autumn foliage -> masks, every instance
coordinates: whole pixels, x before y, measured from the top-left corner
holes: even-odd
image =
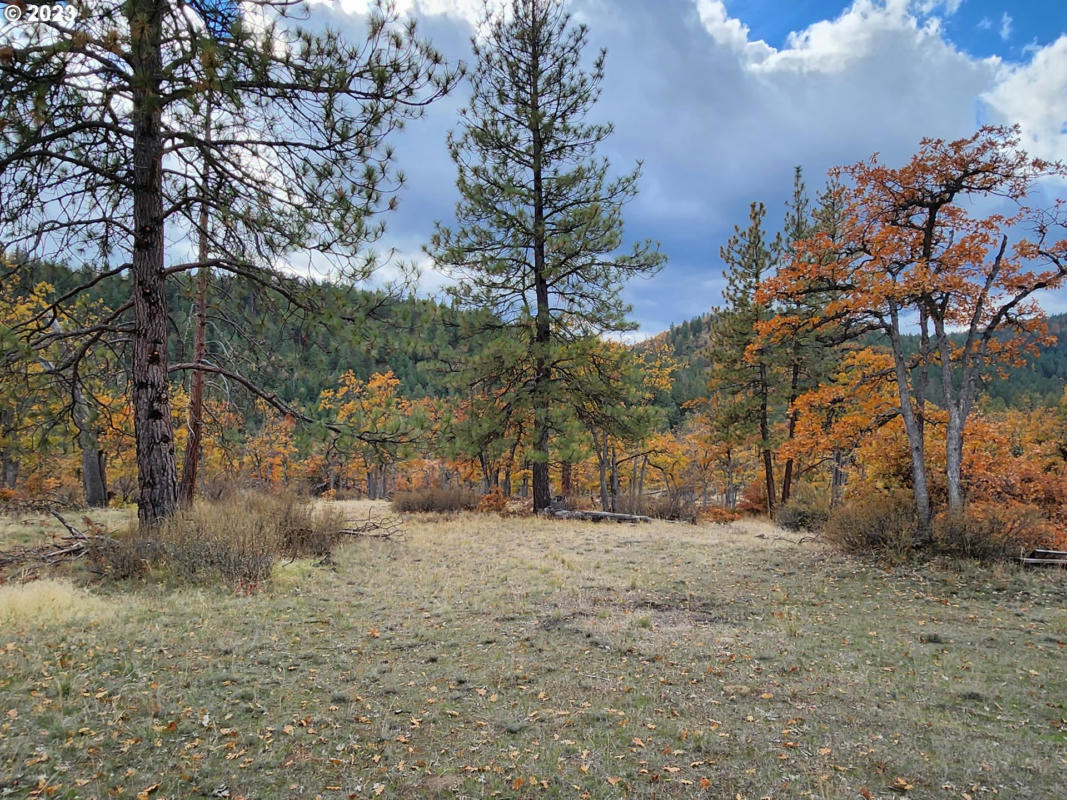
[[[910,554],[915,544],[977,557],[1003,557],[1037,545],[1067,547],[1067,398],[1054,407],[1013,408],[988,404],[981,390],[990,377],[1032,356],[1049,337],[1037,294],[1062,283],[1067,273],[1063,204],[1031,206],[1040,179],[1067,175],[1063,165],[1031,158],[1021,151],[1014,128],[985,128],[960,141],[924,140],[914,158],[895,168],[875,158],[835,170],[815,204],[809,203],[799,169],[782,232],[772,236],[761,204],[722,252],[732,276],[726,305],[697,329],[705,338],[698,355],[711,366],[696,379],[706,389],[671,417],[666,413],[677,383],[694,370],[664,335],[634,347],[590,338],[573,341],[560,365],[579,390],[553,408],[547,468],[553,491],[573,506],[718,522],[772,510],[782,524],[807,531],[818,529],[844,549]],[[534,409],[501,383],[451,383],[425,397],[392,369],[358,370],[343,363],[306,403],[291,405],[272,394],[242,400],[216,387],[206,396],[200,494],[215,501],[239,489],[392,499],[405,510],[506,512],[530,501],[537,450]],[[131,406],[107,352],[86,352],[79,384],[92,413],[76,415],[69,384],[50,365],[64,363],[64,342],[27,352],[23,332],[49,309],[56,290],[44,282],[27,291],[0,292],[0,335],[6,358],[0,378],[0,504],[80,504],[86,441],[100,450],[112,504],[132,503],[138,490]],[[185,451],[186,388],[176,381],[169,396],[177,455]],[[107,318],[100,303],[82,310],[85,319]]]

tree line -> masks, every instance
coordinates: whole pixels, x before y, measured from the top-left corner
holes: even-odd
[[[813,201],[798,167],[781,225],[771,234],[766,206],[757,201],[718,255],[726,284],[721,305],[658,341],[630,349],[608,337],[632,329],[620,292],[628,278],[653,275],[666,261],[655,242],[626,243],[622,211],[638,190],[639,168],[617,175],[599,152],[613,128],[588,121],[605,74],[605,53],[586,59],[587,33],[556,0],[516,0],[484,21],[470,68],[448,65],[413,26],[380,9],[368,18],[365,41],[301,27],[301,6],[278,0],[238,5],[140,0],[103,4],[75,30],[58,20],[24,30],[0,51],[0,157],[4,259],[5,483],[18,485],[14,441],[79,451],[87,496],[100,501],[105,460],[137,476],[133,499],[146,529],[193,498],[200,463],[267,483],[299,479],[325,492],[360,483],[371,496],[421,484],[476,483],[487,493],[527,495],[535,512],[548,508],[554,495],[591,494],[606,508],[645,502],[650,491],[732,511],[743,505],[773,514],[805,486],[824,485],[831,505],[858,483],[894,483],[910,492],[922,542],[941,506],[958,515],[978,490],[979,428],[1000,411],[982,395],[991,374],[1020,367],[1026,354],[1053,343],[1035,298],[1067,275],[1063,205],[1032,207],[1037,182],[1067,176],[1064,165],[1030,157],[1020,147],[1018,129],[986,127],[960,140],[924,139],[907,165],[890,167],[873,158],[834,170]],[[471,96],[448,140],[460,193],[454,223],[438,223],[425,251],[454,280],[447,303],[436,304],[358,288],[378,266],[371,252],[403,180],[393,167],[392,132],[465,79]],[[1006,445],[1015,459],[1038,448],[1046,496],[1064,473],[1052,449],[1055,427]],[[694,355],[686,369],[670,351],[686,339]],[[415,340],[439,357],[420,371]]]

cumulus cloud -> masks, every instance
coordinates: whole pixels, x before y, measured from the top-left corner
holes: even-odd
[[[616,132],[601,148],[618,174],[644,161],[639,197],[624,211],[628,239],[658,239],[671,261],[656,279],[634,283],[624,292],[644,333],[655,332],[721,303],[722,273],[718,252],[736,223],[744,223],[751,200],[765,201],[771,226],[779,223],[795,165],[802,164],[812,194],[818,189],[829,166],[855,162],[877,151],[888,164],[906,160],[923,136],[956,138],[971,134],[982,122],[1019,122],[1031,153],[1067,159],[1067,37],[1027,52],[1025,64],[971,56],[957,47],[946,33],[947,22],[960,8],[962,0],[855,0],[833,18],[815,21],[786,35],[777,48],[755,35],[745,20],[730,15],[731,0],[570,0],[574,18],[589,25],[590,52],[607,47],[606,79],[593,118],[616,123]],[[409,179],[383,246],[392,246],[423,267],[423,287],[436,288],[444,282],[418,250],[430,238],[435,219],[449,225],[455,201],[455,171],[443,144],[446,131],[455,126],[458,108],[465,103],[465,86],[397,137],[397,153]],[[419,16],[421,29],[451,60],[469,59],[469,40],[482,9],[481,0],[397,0],[399,10]],[[366,8],[365,0],[341,0],[353,13]]]
[[[747,59],[758,62],[773,53],[774,49],[761,40],[754,42],[749,41],[750,28],[738,19],[730,17],[722,0],[698,0],[697,9],[702,25],[718,45],[744,54]]]
[[[1034,50],[1030,62],[1023,64],[1005,64],[997,74],[995,82],[982,96],[1001,122],[1016,122],[1020,124],[1026,148],[1032,153],[1046,158],[1067,160],[1067,33],[1052,43]]]

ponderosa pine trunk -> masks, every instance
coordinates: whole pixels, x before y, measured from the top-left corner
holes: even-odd
[[[549,508],[551,500],[548,453],[550,434],[550,388],[549,347],[551,339],[551,324],[546,257],[545,203],[543,181],[543,148],[540,106],[540,53],[537,47],[531,47],[530,104],[530,130],[532,141],[534,285],[536,302],[535,315],[535,368],[533,392],[534,430],[534,453],[532,474],[533,486],[533,509],[535,513]],[[531,35],[539,34],[535,26]]]
[[[607,472],[608,455],[607,446],[607,435],[606,433],[599,439],[596,431],[592,429],[591,433],[597,457],[599,480],[601,506],[601,510],[606,511],[611,511],[608,491]]]
[[[106,507],[108,503],[108,494],[105,465],[106,461],[104,451],[100,449],[98,436],[94,427],[94,414],[81,388],[76,369],[69,377],[59,375],[54,363],[43,357],[38,357],[38,362],[46,371],[55,375],[65,384],[71,399],[71,419],[78,433],[78,444],[82,457],[82,485],[87,506],[94,508]],[[63,331],[57,319],[52,319],[50,329],[58,335]]]
[[[187,507],[191,506],[195,495],[202,449],[203,421],[204,374],[200,369],[194,368],[190,377],[189,404],[187,414],[187,439],[179,489],[179,499],[181,504]],[[209,253],[208,225],[210,221],[206,196],[200,206],[197,280],[193,311],[194,325],[193,363],[200,366],[206,358],[207,299],[210,270],[206,265]],[[205,138],[211,142],[212,106],[209,98],[206,115]],[[209,191],[209,170],[206,163],[202,170],[202,190],[206,195]]]
[[[794,339],[791,369],[791,376],[787,412],[788,416],[786,437],[787,441],[792,441],[795,436],[798,414],[794,406],[799,394],[800,371],[799,348],[798,341]],[[794,459],[790,456],[785,461],[782,481],[781,502],[783,506],[791,497],[794,472]]]
[[[132,399],[139,483],[138,516],[141,527],[149,527],[174,513],[177,507],[177,470],[170,405],[167,340],[168,310],[164,287],[164,220],[162,202],[162,137],[161,126],[162,20],[165,3],[154,0],[130,0],[127,6],[131,33],[130,61],[134,77],[131,96],[132,118],[133,257],[132,272],[134,317],[132,377]]]
[[[6,446],[0,448],[0,488],[13,489],[17,488],[19,465],[13,449]],[[14,411],[6,407],[0,414],[0,438],[5,439],[14,433],[15,417]]]
[[[775,485],[772,454],[770,447],[769,412],[769,389],[767,381],[767,370],[766,363],[761,360],[759,364],[760,386],[760,417],[759,421],[761,441],[760,445],[764,470],[765,482],[767,497],[767,508],[768,514],[773,515],[776,504],[775,499]]]
[[[560,474],[560,491],[563,496],[569,498],[573,493],[573,465],[569,462],[564,461],[561,465]]]

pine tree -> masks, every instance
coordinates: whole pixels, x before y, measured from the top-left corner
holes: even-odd
[[[248,0],[240,5],[248,25],[229,2],[158,0],[99,0],[74,24],[65,13],[23,28],[0,54],[0,250],[98,265],[96,273],[66,300],[102,281],[130,276],[127,298],[104,324],[84,330],[86,352],[101,338],[128,340],[139,474],[139,519],[148,525],[176,510],[178,484],[170,399],[168,287],[177,273],[207,266],[284,292],[275,267],[295,253],[314,253],[356,279],[369,272],[363,248],[381,232],[373,216],[388,207],[398,180],[386,138],[396,127],[451,85],[455,75],[442,68],[440,56],[405,27],[379,13],[371,16],[366,42],[350,44],[335,32],[310,33],[296,27],[302,5],[284,0]],[[195,237],[204,203],[215,223],[209,231],[211,264],[190,260],[174,242]],[[211,137],[205,135],[203,105],[209,98],[214,111]],[[226,185],[226,192],[210,192],[200,181],[208,162],[213,185]],[[183,368],[205,370],[210,365],[190,363]],[[30,327],[28,337],[48,334]]]
[[[770,306],[756,301],[755,294],[762,281],[770,275],[780,249],[779,240],[768,240],[764,227],[765,207],[762,203],[752,203],[749,216],[750,224],[743,231],[738,225],[720,255],[725,266],[726,286],[723,292],[724,305],[715,309],[709,336],[709,358],[711,362],[709,390],[716,398],[717,414],[712,423],[725,441],[735,446],[755,442],[762,460],[768,513],[773,513],[776,495],[771,434],[771,419],[775,378],[771,355],[757,333],[758,324],[772,317]]]
[[[550,497],[548,453],[552,432],[552,406],[579,392],[571,360],[580,356],[571,346],[585,337],[629,329],[620,292],[626,278],[654,273],[665,259],[651,242],[637,244],[628,253],[619,253],[623,238],[622,205],[636,194],[638,170],[610,180],[608,162],[595,152],[612,131],[612,125],[585,122],[598,97],[605,55],[602,50],[588,72],[580,65],[587,40],[586,26],[572,24],[561,0],[512,0],[508,7],[485,21],[484,37],[473,42],[477,63],[471,76],[472,100],[461,116],[461,127],[448,141],[458,172],[457,228],[438,227],[427,252],[460,280],[454,294],[463,304],[492,310],[501,329],[494,331],[500,358],[487,358],[481,365],[504,376],[495,382],[496,391],[509,397],[503,405],[532,408],[533,509],[548,508]],[[485,382],[485,373],[472,376],[472,382]]]

